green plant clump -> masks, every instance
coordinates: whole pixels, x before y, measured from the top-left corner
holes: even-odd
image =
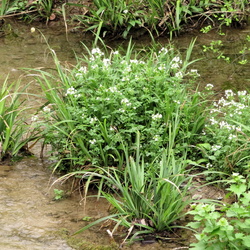
[[[241,175],[237,174],[233,174],[232,179],[228,181],[230,184],[229,190],[231,194],[235,195],[236,201],[231,204],[224,204],[224,206],[220,207],[220,211],[216,211],[215,205],[207,204],[196,204],[192,205],[192,210],[187,213],[194,215],[195,222],[191,222],[186,226],[188,226],[194,229],[201,229],[203,230],[195,235],[198,241],[197,243],[191,243],[192,249],[200,250],[201,249],[215,250],[230,249],[250,249],[250,235],[249,237],[250,229],[250,187],[245,178]]]
[[[38,125],[42,128],[46,144],[52,145],[52,150],[55,160],[59,161],[58,165],[68,171],[85,166],[99,166],[104,167],[115,166],[122,170],[125,158],[121,141],[128,149],[128,154],[133,156],[135,151],[136,131],[140,131],[141,151],[145,160],[150,162],[163,152],[169,143],[169,128],[173,127],[174,117],[179,117],[180,121],[175,129],[176,136],[175,145],[177,153],[181,154],[185,147],[195,141],[195,137],[203,130],[205,118],[204,111],[205,103],[201,101],[199,93],[195,92],[190,94],[188,90],[188,79],[198,75],[195,70],[187,71],[188,61],[192,48],[193,42],[187,53],[187,57],[184,62],[172,47],[163,48],[157,52],[151,51],[145,55],[139,54],[131,56],[131,46],[123,56],[117,51],[112,51],[107,58],[99,48],[93,48],[85,59],[79,59],[79,65],[72,70],[68,71],[62,68],[56,58],[58,76],[41,71],[41,75],[38,79],[46,96],[47,102],[39,114],[41,118]]]
[[[247,14],[249,11],[249,1],[247,0],[242,1],[236,0],[231,1],[227,0],[220,1],[212,0],[199,1],[193,0],[161,1],[163,0],[135,1],[129,0],[125,1],[113,0],[94,0],[91,4],[87,5],[78,3],[69,3],[66,5],[72,5],[84,10],[82,14],[78,14],[72,19],[77,19],[83,25],[85,29],[93,31],[97,29],[101,23],[103,37],[108,33],[115,35],[119,34],[126,38],[131,30],[143,29],[160,34],[167,32],[171,35],[177,35],[184,25],[189,24],[198,26],[207,21],[209,25],[215,26],[219,24],[219,26],[225,25],[229,26],[235,23],[242,23],[246,18]]]
[[[36,130],[32,128],[31,130],[29,127],[27,121],[25,121],[24,112],[25,108],[21,107],[23,103],[22,99],[22,95],[19,91],[20,87],[18,83],[14,82],[8,86],[7,77],[1,87],[0,94],[0,161],[17,156],[20,151],[27,152],[27,143],[38,138],[38,135]]]
[[[202,136],[198,140],[203,143],[197,143],[195,147],[199,148],[207,168],[208,169],[230,174],[234,172],[238,172],[246,176],[249,175],[249,167],[250,163],[249,158],[249,131],[250,133],[248,122],[250,97],[249,93],[245,90],[235,92],[229,89],[227,89],[222,97],[218,100],[214,101],[210,109]],[[212,87],[213,89],[213,84],[208,84],[207,88],[213,94]],[[218,174],[208,176],[210,179],[218,176]]]
[[[184,214],[183,209],[192,201],[188,195],[188,191],[191,185],[192,177],[186,170],[187,163],[185,154],[182,158],[175,159],[173,147],[174,143],[176,127],[173,127],[169,137],[170,146],[164,151],[160,157],[160,162],[154,161],[149,164],[145,163],[143,158],[140,153],[140,136],[137,132],[136,153],[135,159],[128,156],[128,149],[124,148],[126,156],[126,166],[124,170],[120,171],[114,168],[105,169],[100,167],[97,172],[80,171],[68,174],[61,179],[67,178],[72,175],[82,175],[89,176],[86,185],[86,195],[92,179],[98,177],[102,179],[99,186],[100,196],[104,198],[112,205],[114,213],[108,216],[91,223],[77,232],[77,234],[100,222],[109,219],[115,221],[116,224],[110,233],[112,236],[119,226],[125,226],[129,232],[123,243],[129,236],[133,235],[132,240],[138,235],[156,232],[160,232],[178,227],[174,222],[181,218]],[[108,185],[113,192],[103,192],[103,184]],[[177,119],[174,124],[177,126],[179,120]]]

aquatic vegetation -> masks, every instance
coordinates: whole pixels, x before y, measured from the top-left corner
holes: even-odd
[[[63,199],[64,195],[64,190],[55,189],[53,190],[54,192],[54,198],[55,200],[59,200]]]
[[[192,41],[186,57],[183,61],[173,47],[163,48],[156,52],[152,50],[143,55],[144,51],[133,55],[131,44],[124,55],[117,51],[111,51],[107,58],[99,48],[93,48],[85,58],[78,58],[79,64],[71,70],[64,69],[55,57],[58,75],[53,75],[43,71],[37,71],[40,75],[37,79],[43,89],[47,102],[38,114],[44,122],[38,122],[45,139],[44,143],[52,146],[53,157],[58,161],[58,166],[66,171],[87,166],[100,166],[104,167],[115,166],[121,169],[124,164],[125,156],[121,147],[122,141],[129,150],[129,155],[134,155],[136,132],[140,131],[141,135],[142,153],[146,160],[155,159],[169,143],[169,128],[172,124],[172,119],[178,110],[178,115],[182,118],[176,139],[176,145],[179,153],[188,145],[193,142],[197,134],[201,132],[205,122],[204,109],[205,102],[199,98],[199,93],[193,92],[189,94],[188,78],[198,76],[195,71],[188,72],[187,68],[190,64],[189,60],[193,44]]]
[[[22,19],[27,21],[27,20],[31,21],[35,19],[37,17],[44,18],[44,16],[48,22],[53,9],[54,0],[39,0],[33,1],[25,0],[27,1],[19,0],[2,0],[0,4],[0,18],[4,18],[10,16],[21,16]]]
[[[220,26],[224,25],[228,26],[235,22],[240,23],[245,19],[249,10],[249,0],[239,1],[235,0],[231,1],[226,0],[222,1],[210,1],[212,0],[200,1],[192,0],[188,1],[184,0],[170,1],[155,0],[145,1],[125,1],[95,0],[89,5],[69,3],[66,5],[72,5],[81,9],[83,14],[77,14],[74,18],[81,22],[86,31],[90,30],[95,31],[101,24],[102,28],[102,34],[104,38],[108,34],[116,35],[121,34],[125,39],[130,31],[131,30],[137,30],[143,28],[146,33],[149,29],[151,32],[155,32],[159,35],[165,32],[169,33],[171,37],[178,34],[185,24],[192,23],[192,26],[199,26],[208,21],[210,25],[216,26],[218,22]]]
[[[23,103],[19,89],[19,83],[15,82],[9,85],[6,77],[2,85],[0,93],[0,160],[16,156],[20,151],[27,152],[27,143],[38,138],[38,135],[35,130],[31,131],[28,124],[24,119],[23,115],[25,108],[21,107]]]
[[[1,18],[6,15],[14,13],[18,10],[17,6],[15,6],[15,1],[6,0],[2,0],[0,4],[0,17],[1,15],[0,19]]]
[[[191,243],[192,249],[212,249],[216,246],[217,249],[249,249],[250,245],[250,238],[249,234],[250,222],[250,189],[249,182],[241,175],[237,173],[234,173],[228,182],[231,185],[226,189],[231,192],[226,196],[235,195],[235,200],[231,205],[230,203],[224,204],[213,204],[203,203],[191,205],[191,210],[188,214],[194,215],[195,222],[190,222],[187,226],[201,231],[197,232],[195,236],[198,241],[197,243]]]
[[[124,150],[126,157],[126,165],[122,171],[115,168],[98,168],[94,171],[83,170],[70,173],[62,177],[58,181],[63,181],[75,175],[80,176],[87,179],[85,186],[85,202],[87,202],[87,197],[89,186],[97,177],[101,179],[98,185],[99,193],[98,198],[103,197],[111,204],[112,208],[111,214],[89,224],[76,233],[82,232],[92,226],[109,219],[115,222],[114,227],[108,230],[111,237],[116,234],[116,230],[120,227],[127,227],[127,235],[121,245],[129,238],[132,240],[139,235],[146,234],[168,230],[170,231],[178,226],[177,220],[184,216],[184,208],[192,201],[188,194],[193,176],[186,169],[187,163],[185,154],[177,159],[175,158],[174,147],[176,132],[180,122],[178,115],[175,116],[169,137],[169,145],[160,157],[160,161],[145,162],[141,152],[141,144],[139,131],[137,134],[136,143],[136,153],[135,158],[128,155],[129,150],[124,145]],[[104,185],[109,187],[108,191],[103,191]]]
[[[209,113],[207,121],[203,131],[203,135],[199,139],[202,143],[195,144],[201,151],[206,163],[206,167],[210,170],[220,171],[226,173],[238,172],[245,175],[249,174],[249,131],[248,121],[249,115],[249,102],[250,98],[249,93],[245,90],[235,92],[231,90],[226,90],[224,95],[218,101],[214,101]],[[212,180],[217,174],[208,176]],[[209,91],[212,91],[212,86],[209,86]]]

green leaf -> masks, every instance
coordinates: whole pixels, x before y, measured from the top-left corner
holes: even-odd
[[[231,191],[237,195],[238,196],[242,195],[246,190],[247,188],[248,187],[244,184],[236,185],[238,184],[232,184],[227,190]]]
[[[250,236],[245,236],[247,237],[244,237],[243,241],[243,245],[249,248],[250,248]]]
[[[187,226],[192,228],[196,229],[200,228],[201,224],[200,222],[191,222],[187,224]]]

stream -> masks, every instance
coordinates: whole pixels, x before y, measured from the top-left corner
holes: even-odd
[[[5,165],[0,165],[0,250],[13,250],[17,249],[32,250],[39,250],[46,249],[50,250],[91,249],[115,249],[105,229],[100,229],[100,224],[76,236],[70,236],[88,223],[108,214],[108,204],[102,200],[98,201],[94,198],[89,198],[84,210],[82,197],[78,190],[74,190],[68,183],[55,185],[51,188],[51,183],[56,180],[57,176],[52,174],[48,167],[50,162],[39,158],[39,147],[33,149],[34,156],[25,159],[11,166]],[[81,41],[90,47],[94,38],[78,33],[69,32],[67,40],[63,24],[52,23],[47,27],[40,24],[34,26],[20,23],[12,20],[7,27],[9,29],[4,37],[0,37],[0,62],[1,68],[0,81],[2,81],[9,75],[9,82],[14,81],[24,74],[21,68],[41,68],[48,69],[53,68],[53,60],[48,54],[47,45],[39,32],[31,33],[29,29],[33,26],[44,34],[49,44],[55,51],[60,61],[65,64],[70,65],[75,63],[75,53],[78,55],[84,52]],[[237,61],[238,56],[247,35],[250,35],[250,26],[243,29],[227,29],[224,36],[219,36],[214,30],[205,35],[194,31],[175,39],[174,42],[181,51],[185,51],[192,38],[197,37],[192,58],[204,58],[192,66],[198,70],[201,77],[200,88],[209,83],[214,84],[218,93],[222,93],[226,89],[230,88],[237,89],[244,89],[250,87],[250,63],[241,66]],[[202,45],[208,45],[211,41],[217,39],[223,40],[223,50],[225,54],[236,60],[229,64],[222,60],[218,60],[212,55],[205,54],[202,50]],[[141,245],[137,244],[124,248],[133,249],[173,249],[179,247],[185,248],[185,243],[178,245],[170,243],[163,246],[157,243]],[[22,84],[30,84],[29,89],[36,94],[40,92],[38,86],[28,78],[22,77]],[[58,201],[54,199],[55,195],[53,189],[65,190],[65,197]],[[35,98],[29,100],[29,105],[35,108],[40,105],[40,101]],[[144,42],[135,41],[140,46],[144,46],[150,42],[149,36],[139,40]],[[157,39],[163,46],[169,43],[168,39],[164,38]],[[250,52],[248,51],[244,57],[250,61]],[[127,40],[119,42],[126,44]],[[71,189],[75,192],[67,193]]]

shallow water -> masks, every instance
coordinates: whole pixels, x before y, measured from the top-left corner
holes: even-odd
[[[28,249],[32,250],[49,249],[53,250],[60,249],[86,249],[92,245],[107,245],[111,243],[105,229],[99,230],[98,226],[76,237],[77,245],[66,241],[73,238],[67,236],[89,223],[82,219],[86,216],[91,217],[91,221],[100,218],[108,213],[108,204],[102,201],[98,203],[95,198],[89,199],[85,214],[80,194],[76,192],[70,195],[65,199],[58,201],[53,200],[54,196],[53,188],[65,189],[69,186],[57,186],[50,188],[51,181],[55,180],[47,169],[49,163],[41,161],[37,156],[20,162],[11,167],[0,165],[0,249]],[[24,72],[19,68],[41,68],[50,69],[54,67],[52,58],[48,55],[47,44],[39,32],[31,33],[30,28],[34,26],[42,31],[51,47],[55,50],[60,61],[69,65],[76,62],[74,53],[79,54],[83,53],[82,41],[89,47],[93,39],[78,33],[69,33],[67,41],[62,24],[51,23],[48,27],[37,25],[24,25],[11,20],[8,36],[0,38],[0,62],[1,68],[0,81],[9,74],[10,80],[15,80]],[[192,38],[197,37],[194,52],[192,58],[205,58],[194,64],[191,68],[197,68],[201,76],[201,87],[208,83],[214,84],[218,93],[228,88],[243,89],[250,85],[250,77],[249,62],[245,65],[239,65],[236,61],[228,65],[222,60],[218,61],[214,56],[205,54],[202,50],[202,45],[207,45],[213,40],[218,39],[223,40],[225,53],[231,57],[236,58],[246,36],[250,34],[250,26],[240,30],[226,30],[226,35],[222,37],[212,31],[207,34],[202,34],[195,32],[191,32],[174,40],[175,44],[181,51],[185,51]],[[132,249],[173,249],[175,245],[168,244],[163,246],[155,243],[151,245],[135,245],[127,248]],[[137,41],[137,47],[144,46],[150,42],[149,36]],[[36,98],[30,98],[28,104],[35,107],[42,102]],[[34,93],[39,93],[39,87],[32,81],[29,89]],[[168,38],[157,39],[163,46],[169,43]],[[28,84],[32,79],[23,77],[22,84]],[[34,150],[35,155],[39,156],[39,147]],[[250,61],[249,50],[245,56]],[[178,247],[185,246],[185,242],[182,243]]]

